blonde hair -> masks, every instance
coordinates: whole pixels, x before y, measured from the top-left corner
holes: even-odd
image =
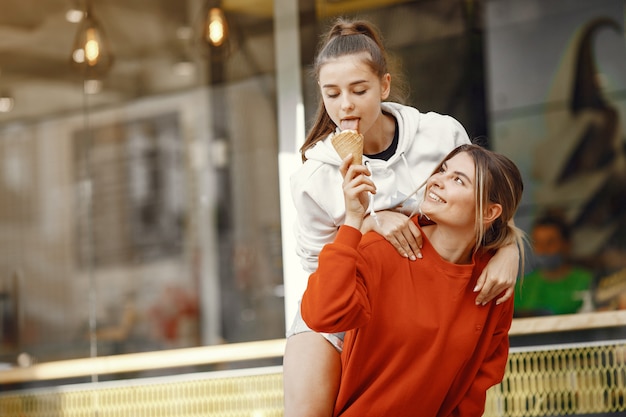
[[[474,160],[476,184],[475,191],[475,232],[476,240],[473,251],[484,251],[495,250],[512,243],[516,243],[520,251],[522,268],[524,263],[524,247],[525,233],[514,225],[512,221],[521,201],[523,190],[523,182],[521,174],[514,162],[507,157],[474,144],[465,144],[459,146],[450,152],[436,167],[433,174],[439,171],[445,163],[456,155],[465,152]],[[501,204],[502,212],[486,229],[484,222],[484,214],[486,206],[493,203]],[[419,186],[420,190],[427,182]]]

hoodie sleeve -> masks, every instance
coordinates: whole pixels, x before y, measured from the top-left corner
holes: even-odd
[[[319,253],[326,244],[333,241],[337,233],[339,225],[339,215],[344,213],[343,194],[337,194],[342,192],[341,184],[336,182],[341,178],[334,178],[331,174],[339,175],[322,165],[312,170],[307,167],[295,173],[291,179],[291,192],[297,215],[294,230],[296,241],[296,252],[305,271],[309,273],[316,271]],[[341,205],[334,204],[339,200]]]

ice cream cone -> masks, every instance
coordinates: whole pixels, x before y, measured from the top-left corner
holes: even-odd
[[[345,130],[332,137],[331,141],[341,159],[343,159],[349,154],[353,154],[352,164],[362,164],[363,146],[363,135],[353,130]]]

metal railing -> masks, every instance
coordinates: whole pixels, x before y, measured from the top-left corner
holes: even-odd
[[[215,372],[199,372],[173,376],[66,385],[60,387],[38,388],[0,393],[0,415],[4,417],[75,416],[121,417],[162,416],[252,416],[282,416],[282,370],[280,366]],[[502,417],[614,413],[621,416],[626,410],[626,341],[612,341],[511,348],[504,381],[488,391],[484,417]],[[113,374],[281,357],[284,353],[285,339],[81,359],[37,364],[27,368],[16,368],[0,371],[0,390],[9,384],[56,380],[81,376]],[[626,311],[552,317],[515,319],[510,332],[512,336],[529,334],[622,326],[626,325]]]

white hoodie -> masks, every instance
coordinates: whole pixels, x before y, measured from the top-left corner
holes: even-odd
[[[397,120],[399,139],[397,150],[389,160],[371,159],[364,155],[363,160],[372,174],[371,178],[375,184],[377,191],[373,199],[375,211],[390,209],[398,209],[408,215],[416,210],[423,197],[423,190],[398,207],[410,195],[427,179],[438,164],[451,150],[464,143],[469,143],[468,135],[462,125],[452,117],[431,112],[423,114],[413,107],[388,102],[382,104],[383,111],[392,115]],[[316,271],[319,253],[324,245],[333,241],[340,225],[345,221],[345,206],[342,185],[343,179],[339,170],[341,160],[330,141],[332,135],[319,142],[305,153],[307,160],[291,177],[291,191],[297,214],[295,229],[297,244],[296,251],[305,270],[309,273]]]

